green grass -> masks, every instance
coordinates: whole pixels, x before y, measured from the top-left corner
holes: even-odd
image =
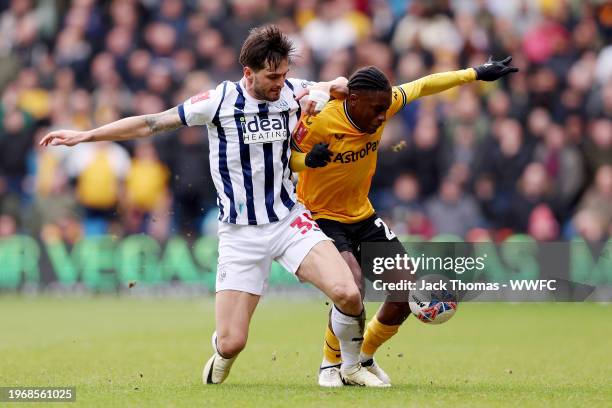
[[[380,390],[350,387],[334,390],[320,389],[316,384],[316,375],[321,356],[321,343],[327,308],[323,300],[299,301],[270,298],[261,303],[255,315],[247,348],[237,361],[227,382],[219,387],[201,385],[201,368],[211,352],[209,337],[213,329],[213,305],[211,300],[181,300],[114,298],[109,297],[80,299],[26,298],[0,296],[0,386],[77,386],[77,402],[64,406],[137,406],[141,407],[200,406],[356,407],[453,406],[612,406],[612,305],[592,304],[462,304],[453,320],[441,326],[428,326],[410,318],[395,337],[380,349],[377,359],[394,380],[393,388]],[[369,304],[369,314],[374,313],[377,304]],[[39,408],[43,404],[28,404]]]

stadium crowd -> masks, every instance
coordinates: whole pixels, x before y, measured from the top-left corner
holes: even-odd
[[[382,142],[371,196],[374,206],[398,234],[413,234],[429,238],[438,234],[454,234],[472,241],[488,236],[500,240],[512,233],[528,233],[538,240],[549,241],[582,236],[590,241],[605,241],[612,233],[612,1],[548,0],[117,0],[97,2],[93,0],[0,0],[0,237],[16,233],[53,234],[73,243],[85,234],[111,233],[120,236],[144,231],[161,240],[175,233],[190,236],[213,232],[217,214],[214,189],[208,168],[208,150],[205,128],[188,128],[132,144],[98,143],[66,147],[39,148],[37,141],[50,130],[58,128],[90,129],[125,116],[161,112],[228,78],[237,80],[242,76],[237,53],[250,28],[263,23],[277,23],[293,40],[298,50],[290,76],[325,81],[349,74],[358,67],[371,64],[383,69],[395,85],[432,73],[478,65],[489,57],[511,55],[520,72],[496,83],[475,83],[412,103],[389,122]]]

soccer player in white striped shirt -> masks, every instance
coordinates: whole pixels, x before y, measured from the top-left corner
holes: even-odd
[[[217,385],[225,380],[235,359],[245,346],[251,317],[266,286],[272,261],[276,260],[302,281],[309,282],[324,292],[335,303],[331,315],[332,327],[340,342],[343,362],[341,372],[345,382],[369,386],[386,386],[378,378],[359,365],[359,353],[363,338],[364,310],[360,294],[348,267],[327,236],[322,233],[308,211],[297,201],[288,164],[290,155],[289,139],[301,115],[300,106],[296,99],[297,90],[314,87],[332,94],[345,90],[346,79],[340,78],[334,82],[314,84],[303,80],[287,79],[293,46],[286,36],[275,26],[266,26],[253,29],[243,45],[240,56],[244,77],[238,82],[225,81],[215,89],[194,96],[179,106],[158,114],[129,117],[89,131],[58,130],[50,133],[41,140],[42,145],[74,145],[81,142],[125,140],[144,137],[183,126],[205,125],[208,129],[211,171],[218,197],[219,215],[219,255],[216,286],[216,332],[213,336],[214,353],[204,367],[203,382]]]

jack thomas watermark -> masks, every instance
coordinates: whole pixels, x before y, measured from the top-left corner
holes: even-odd
[[[486,243],[410,242],[400,245],[393,243],[363,243],[360,249],[362,270],[366,279],[365,286],[366,300],[379,301],[389,298],[394,301],[405,301],[409,291],[449,291],[461,301],[612,301],[612,243],[588,244],[582,241],[570,242],[540,243],[528,240],[521,242],[507,242],[502,244]]]

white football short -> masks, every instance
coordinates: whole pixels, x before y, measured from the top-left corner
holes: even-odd
[[[276,260],[289,272],[295,274],[303,260],[312,248],[319,242],[330,239],[320,229],[311,216],[310,212],[300,203],[296,203],[289,215],[280,221],[261,225],[238,225],[220,222],[218,231],[219,239],[219,253],[216,284],[216,291],[229,290],[236,290],[261,295],[267,287],[272,261]]]

